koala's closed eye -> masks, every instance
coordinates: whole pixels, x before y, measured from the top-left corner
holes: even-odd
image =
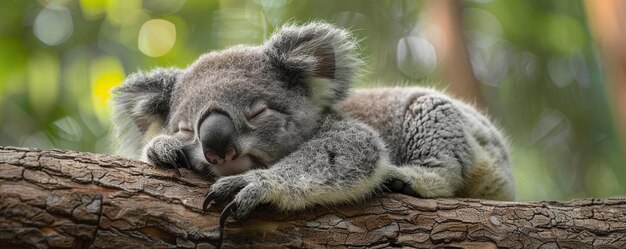
[[[251,121],[267,113],[268,108],[266,104],[262,103],[257,103],[253,105],[252,105],[246,115],[246,119],[250,121]]]
[[[182,122],[179,122],[178,126],[175,131],[175,133],[180,133],[186,136],[192,136],[194,132],[191,127],[191,126],[186,123],[187,122],[180,121]]]

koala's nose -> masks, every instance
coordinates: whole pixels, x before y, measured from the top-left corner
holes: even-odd
[[[200,125],[198,134],[205,157],[210,164],[221,164],[221,163],[233,160],[237,157],[237,152],[235,144],[235,128],[231,119],[227,116],[221,113],[212,113],[203,120]]]

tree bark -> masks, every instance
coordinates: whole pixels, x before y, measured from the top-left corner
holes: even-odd
[[[211,181],[183,169],[181,178],[172,171],[156,168],[141,162],[105,155],[59,150],[42,150],[26,148],[0,147],[0,248],[25,247],[143,248],[147,247],[214,248],[219,235],[217,227],[221,207],[212,207],[206,214],[201,211],[201,203]],[[409,247],[430,248],[435,247],[490,248],[502,247],[517,248],[597,247],[612,248],[626,248],[626,198],[588,199],[563,202],[505,202],[469,199],[420,199],[398,194],[383,193],[357,204],[329,207],[317,207],[305,212],[279,213],[268,207],[262,207],[247,221],[240,223],[228,219],[224,235],[223,248],[262,247]]]

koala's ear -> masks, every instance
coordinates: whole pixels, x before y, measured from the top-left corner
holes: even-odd
[[[167,118],[169,114],[171,97],[175,85],[183,71],[179,69],[171,68],[160,68],[147,72],[139,72],[129,75],[120,88],[114,89],[113,106],[114,117],[118,122],[121,119],[130,119],[142,134],[145,134],[153,123],[163,123]],[[120,124],[114,124],[119,127]]]
[[[347,94],[351,83],[362,63],[356,52],[356,43],[347,31],[329,24],[316,22],[303,26],[286,25],[276,32],[264,45],[271,64],[280,76],[282,80],[290,86],[301,84],[310,92],[315,101],[324,106],[329,106],[344,98]]]

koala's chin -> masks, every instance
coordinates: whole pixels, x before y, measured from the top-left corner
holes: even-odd
[[[234,160],[225,162],[218,164],[210,164],[210,168],[213,173],[218,176],[225,176],[239,174],[247,171],[253,168],[254,163],[250,155],[245,154],[238,157]]]

